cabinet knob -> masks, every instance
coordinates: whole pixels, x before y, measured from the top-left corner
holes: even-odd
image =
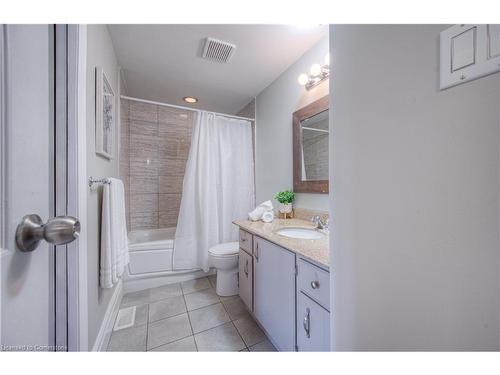
[[[312,289],[317,289],[321,286],[320,285],[319,281],[312,281],[311,284]]]

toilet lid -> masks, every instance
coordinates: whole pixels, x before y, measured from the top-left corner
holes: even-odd
[[[239,242],[229,242],[225,243],[222,243],[214,246],[209,249],[209,253],[213,255],[220,256],[229,255],[233,255],[238,254],[239,250]]]

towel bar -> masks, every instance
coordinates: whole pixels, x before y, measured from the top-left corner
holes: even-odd
[[[103,185],[106,184],[111,184],[111,182],[108,178],[94,179],[93,177],[89,177],[89,182],[88,184],[91,189],[93,188],[95,184]]]

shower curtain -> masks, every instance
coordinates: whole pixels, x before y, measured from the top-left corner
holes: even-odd
[[[246,120],[230,118],[207,112],[199,112],[195,124],[183,184],[181,203],[174,245],[173,270],[202,269],[208,272],[208,251],[210,247],[219,243],[238,240],[238,230],[231,222],[236,219],[245,219],[254,206],[254,176],[251,123]]]

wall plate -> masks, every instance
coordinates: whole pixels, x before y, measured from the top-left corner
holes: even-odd
[[[445,30],[440,33],[440,89],[445,89],[466,82],[500,71],[500,25],[468,24],[455,25]]]

